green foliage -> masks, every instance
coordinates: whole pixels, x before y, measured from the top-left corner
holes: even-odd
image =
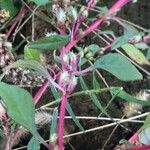
[[[139,137],[139,141],[143,144],[148,145],[150,144],[150,116],[149,114],[146,118],[146,119],[143,125],[140,129],[141,133],[140,131]]]
[[[53,110],[52,119],[50,131],[50,142],[55,142],[57,138],[57,132],[56,134],[57,129],[57,125],[58,113],[58,108],[56,108]]]
[[[148,115],[145,120],[144,124],[143,125],[140,129],[141,131],[149,127],[150,127],[150,115]]]
[[[117,96],[126,101],[131,103],[135,103],[139,104],[143,106],[150,106],[150,101],[146,101],[138,99],[134,97],[122,90],[120,89],[122,88],[113,88],[110,90],[114,93],[112,94],[117,94]]]
[[[137,29],[132,26],[128,24],[124,24],[124,32],[125,38],[126,36],[129,40],[129,38],[133,38],[138,35],[140,34]]]
[[[116,39],[112,44],[111,50],[112,49],[113,50],[120,47],[128,42],[128,38],[127,37],[123,35],[124,36],[121,36],[117,38]]]
[[[95,89],[99,89],[100,87],[100,86],[96,78],[95,71],[93,71],[93,82],[92,80],[93,84],[93,88]]]
[[[32,49],[38,49],[42,51],[45,50],[54,50],[59,48],[63,46],[68,43],[68,42],[70,38],[70,36],[55,35],[51,35],[51,36],[39,39],[28,44],[27,43],[27,48]]]
[[[13,17],[17,14],[18,10],[14,5],[13,0],[0,0],[0,9],[4,9],[8,11],[9,11],[10,17]]]
[[[40,150],[40,144],[38,140],[34,137],[32,137],[28,144],[27,149],[28,150]]]
[[[141,80],[142,78],[142,76],[140,72],[129,62],[126,58],[119,54],[114,54],[110,53],[110,54],[105,55],[100,58],[94,63],[92,67],[94,68],[92,69],[101,69],[105,70],[109,72],[115,76],[119,79],[125,81]]]
[[[38,50],[34,49],[32,49],[26,48],[24,51],[24,59],[30,59],[40,62],[40,52]]]
[[[105,111],[101,103],[99,102],[101,102],[99,98],[97,97],[95,93],[88,93],[87,91],[87,93],[90,97],[95,106],[102,112],[104,112],[104,114],[108,116],[107,112]],[[80,79],[80,83],[82,88],[85,92],[85,94],[87,90],[88,92],[88,87],[85,82],[83,78],[81,76]]]
[[[48,1],[50,0],[29,0],[31,1],[38,5],[44,5],[50,2]]]
[[[73,111],[69,103],[67,103],[67,107],[66,108],[69,114],[72,118],[76,125],[78,126],[81,131],[84,131],[84,128],[83,127],[79,121],[76,117],[76,116]]]
[[[27,129],[40,141],[45,145],[45,143],[41,136],[38,133],[36,129],[35,120],[35,110],[32,95],[31,97],[30,93],[23,89],[15,85],[11,85],[1,82],[0,83],[0,95],[2,98],[6,106],[7,112],[9,117],[15,121],[17,123],[21,125]]]
[[[147,51],[147,56],[145,57],[148,57],[146,58],[150,60],[150,47]]]
[[[73,111],[69,103],[67,103],[67,107],[66,108],[69,114],[72,118],[75,123],[79,128],[80,130],[84,131],[84,129],[81,124],[80,122],[76,117],[76,116]],[[57,90],[55,87],[51,86],[51,89],[54,96],[56,100],[56,102],[60,102],[62,101],[58,100],[60,101],[57,100],[60,99],[61,95]]]
[[[150,145],[150,127],[143,129],[141,133],[139,135],[139,140],[142,144],[146,145]]]
[[[132,45],[130,44],[126,44],[121,46],[125,52],[129,55],[130,59],[131,57],[132,59],[133,60],[139,64],[142,65],[150,65],[149,61],[147,59],[143,53],[138,49]]]
[[[128,43],[129,39],[131,38],[135,39],[133,38],[137,38],[135,37],[140,34],[137,29],[130,25],[124,24],[123,23],[124,30],[124,34],[121,36],[117,38],[116,39],[113,43],[111,49],[113,50],[120,47],[125,44]]]
[[[5,136],[2,130],[0,128],[0,138],[3,138],[4,140]]]
[[[25,90],[18,87],[18,86],[6,84],[6,83],[1,82],[0,85],[0,95],[2,98],[6,106],[8,115],[17,123],[23,126],[29,130],[34,133],[35,129],[36,130],[34,118],[35,118],[35,111],[34,107],[33,100],[32,96]],[[29,109],[24,109],[24,108],[28,108]]]

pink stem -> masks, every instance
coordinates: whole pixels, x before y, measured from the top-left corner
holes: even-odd
[[[128,140],[130,143],[134,143],[138,138],[140,132],[138,130],[135,134],[134,132],[134,135]]]
[[[6,35],[6,39],[7,37],[7,40],[13,31],[15,27],[19,21],[25,14],[27,11],[25,6],[23,6],[20,11],[19,13],[13,21],[13,24],[12,25],[8,31]]]
[[[115,13],[119,10],[125,5],[131,1],[132,0],[118,0],[109,10],[109,14],[111,14]]]
[[[58,140],[59,150],[63,150],[63,140],[64,126],[64,121],[65,113],[67,102],[67,94],[63,94],[61,100],[60,113],[59,118],[60,116],[59,121],[58,136]]]
[[[71,39],[69,43],[68,42],[67,46],[62,48],[61,51],[61,53],[62,59],[64,54],[69,52],[76,44],[76,43],[81,40],[80,39],[84,37],[90,33],[94,30],[98,28],[102,23],[104,21],[108,19],[108,17],[107,16],[103,16],[102,18],[97,20],[92,24],[83,32],[76,36],[77,35],[74,35],[75,37]],[[59,118],[59,123],[58,134],[58,138],[59,150],[63,150],[63,141],[64,125],[64,121],[65,113],[67,102],[67,95],[66,93],[62,95],[61,102]],[[109,10],[110,15],[114,13],[118,10],[122,8],[123,6],[129,2],[129,0],[118,0]],[[62,61],[62,70],[65,69],[65,65]],[[89,1],[92,2],[92,0]]]
[[[9,138],[8,136],[5,142],[5,150],[9,150]]]
[[[77,42],[81,40],[80,39],[84,37],[90,33],[94,30],[98,28],[102,23],[104,21],[108,19],[108,18],[107,16],[103,16],[102,18],[97,20],[87,28],[84,32],[79,35],[78,35],[73,39],[71,39],[71,40],[68,44],[64,49],[65,52],[69,52],[72,47],[74,47],[74,44],[75,46]],[[118,0],[109,10],[110,15],[114,13],[118,10],[120,9],[129,2],[131,1],[129,0]]]
[[[89,0],[87,8],[88,11],[93,5],[94,3],[94,0]]]
[[[46,80],[37,92],[34,97],[34,101],[35,105],[37,104],[42,96],[46,90],[49,84],[48,80]]]

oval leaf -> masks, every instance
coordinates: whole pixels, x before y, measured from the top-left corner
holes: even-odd
[[[142,144],[146,145],[150,145],[150,127],[149,127],[145,129],[139,134],[139,140]]]
[[[23,126],[29,130],[31,131],[35,131],[36,129],[35,122],[34,117],[35,119],[35,110],[32,96],[25,90],[15,85],[11,85],[1,82],[0,83],[0,95],[2,98],[6,106],[7,110],[7,112],[10,118],[11,118],[17,123]]]
[[[6,106],[8,116],[14,120],[17,123],[21,125],[27,129],[42,143],[47,147],[49,147],[48,146],[43,139],[39,134],[36,129],[35,120],[35,110],[32,95],[31,97],[30,93],[23,89],[15,85],[11,85],[1,82],[0,83],[0,98],[1,96]]]
[[[33,49],[48,50],[54,50],[59,48],[67,44],[70,38],[70,36],[55,35],[51,35],[51,36],[40,39],[36,41],[32,42],[28,44],[27,43],[27,47]]]
[[[140,72],[129,62],[126,58],[119,54],[107,54],[100,58],[93,64],[93,68],[95,69],[99,68],[105,70],[109,72],[115,76],[119,79],[125,81],[141,80],[142,78],[142,76]]]
[[[142,65],[150,65],[149,61],[147,59],[142,52],[133,45],[129,44],[126,44],[122,46],[122,48],[129,56],[129,57],[139,64]]]
[[[117,38],[116,39],[112,44],[111,49],[113,50],[120,47],[128,42],[128,38],[127,37],[123,35],[124,36],[121,36]]]

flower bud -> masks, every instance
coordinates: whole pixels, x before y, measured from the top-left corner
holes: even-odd
[[[75,8],[71,6],[68,11],[67,14],[68,18],[69,16],[69,21],[71,21],[71,23],[72,23],[77,20],[78,14],[76,8]]]
[[[72,52],[70,52],[69,56],[70,54],[70,65],[69,66],[71,71],[76,71],[77,69],[77,65],[79,61],[79,56],[78,56]]]
[[[135,35],[137,36],[133,36],[132,38],[129,38],[129,43],[134,43],[132,44],[140,42],[142,38],[141,35]]]
[[[66,13],[65,12],[62,8],[58,8],[60,9],[56,12],[56,16],[58,23],[59,24],[64,24],[66,20]]]
[[[80,10],[82,18],[87,18],[88,17],[88,13],[87,9],[83,6],[83,8],[82,6]]]
[[[63,89],[67,89],[67,87],[70,81],[70,74],[66,71],[65,71],[61,73],[59,80],[59,84]]]
[[[67,89],[67,93],[68,91],[70,95],[71,94],[75,88],[77,84],[77,78],[78,77],[72,76],[69,83]]]

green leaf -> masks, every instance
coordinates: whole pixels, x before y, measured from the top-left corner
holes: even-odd
[[[150,113],[146,118],[146,119],[143,125],[140,129],[141,130],[145,129],[146,128],[150,127]]]
[[[50,142],[55,142],[57,139],[57,132],[56,134],[57,128],[57,124],[58,112],[58,108],[55,108],[53,111],[52,117],[52,121],[50,131]]]
[[[150,127],[146,128],[139,134],[139,140],[142,144],[146,145],[150,145]]]
[[[34,2],[38,5],[44,5],[50,2],[48,1],[50,0],[29,0]]]
[[[93,88],[96,89],[100,89],[100,86],[96,78],[95,71],[93,71]]]
[[[28,144],[27,149],[28,150],[40,150],[40,144],[38,140],[34,137],[32,137]]]
[[[25,48],[24,53],[24,59],[29,59],[36,60],[36,61],[40,62],[40,52],[38,50],[34,49]]]
[[[93,52],[94,53],[95,53],[100,50],[100,47],[96,44],[92,44],[87,47],[88,50]]]
[[[88,93],[88,94],[90,97],[95,106],[100,110],[102,111],[100,112],[103,112],[108,116],[107,112],[106,112],[101,104],[99,99],[97,98],[96,94],[92,93]],[[81,86],[84,91],[88,91],[88,88],[83,78],[81,76],[80,78],[80,82]]]
[[[150,65],[149,61],[147,59],[142,52],[133,45],[129,44],[126,44],[122,46],[122,48],[129,56],[129,57],[139,64],[142,65]]]
[[[0,130],[0,138],[3,139],[5,138],[5,135],[1,129]]]
[[[108,15],[108,9],[105,5],[104,7],[98,7],[98,8],[103,14]]]
[[[147,59],[149,59],[150,61],[150,47],[147,51],[147,56],[146,54]]]
[[[139,49],[144,50],[148,49],[148,45],[146,43],[142,42],[134,44],[135,47]]]
[[[39,134],[36,129],[35,120],[35,110],[32,95],[31,97],[30,93],[23,89],[15,85],[11,85],[1,82],[0,83],[0,98],[1,96],[6,106],[8,116],[14,120],[17,123],[21,125],[27,129],[40,141],[46,146],[47,146],[42,138]]]
[[[128,43],[128,38],[125,36],[121,36],[117,38],[112,44],[111,50],[112,49],[113,50],[120,47],[125,44]]]
[[[128,24],[124,24],[124,34],[127,38],[131,38],[137,35],[139,35],[139,31],[134,27]]]
[[[78,126],[80,130],[84,131],[84,129],[77,118],[76,117],[69,103],[67,103],[67,107],[66,108],[68,112],[77,126]],[[51,86],[51,89],[54,96],[56,100],[56,102],[59,102],[61,101],[57,99],[60,99],[60,95],[61,96],[57,89],[55,87]],[[57,100],[58,100],[59,101],[57,101]]]
[[[113,94],[117,94],[117,96],[124,100],[128,102],[133,103],[141,104],[143,106],[150,106],[150,100],[144,101],[146,100],[141,100],[134,97],[122,90],[120,89],[122,88],[112,88],[111,90]]]
[[[142,74],[129,62],[126,58],[119,54],[114,54],[110,53],[110,54],[105,55],[100,58],[94,63],[92,67],[94,68],[92,69],[97,69],[99,68],[105,70],[109,72],[115,76],[119,79],[125,81],[141,80],[142,78]]]
[[[54,97],[56,100],[59,99],[60,99],[61,95],[59,91],[52,85],[50,87]]]
[[[76,125],[78,126],[81,131],[85,131],[82,125],[81,125],[79,121],[76,117],[76,116],[73,111],[69,103],[67,103],[67,107],[66,108],[69,114],[72,118]]]
[[[8,115],[17,123],[23,126],[29,130],[31,131],[35,130],[35,122],[34,120],[35,116],[35,112],[33,100],[32,96],[25,90],[15,85],[11,85],[1,82],[0,83],[0,95],[2,98],[6,106]],[[26,108],[28,109],[25,109]]]
[[[40,49],[41,51],[46,50],[54,50],[59,48],[67,44],[70,38],[70,36],[55,35],[51,35],[51,36],[40,39],[39,39],[28,44],[27,44],[26,48],[27,47],[31,49]]]
[[[8,11],[9,11],[10,17],[13,17],[17,14],[18,10],[14,5],[12,0],[0,0],[0,9],[4,9]]]
[[[132,144],[128,141],[124,139],[120,140],[119,143],[121,145],[125,145],[125,147],[129,149],[129,148],[133,148],[134,146],[134,144]]]
[[[11,146],[10,145],[12,145],[13,136],[15,131],[16,125],[17,124],[13,122],[13,124],[11,126],[10,134],[9,135],[9,149],[11,149]]]

